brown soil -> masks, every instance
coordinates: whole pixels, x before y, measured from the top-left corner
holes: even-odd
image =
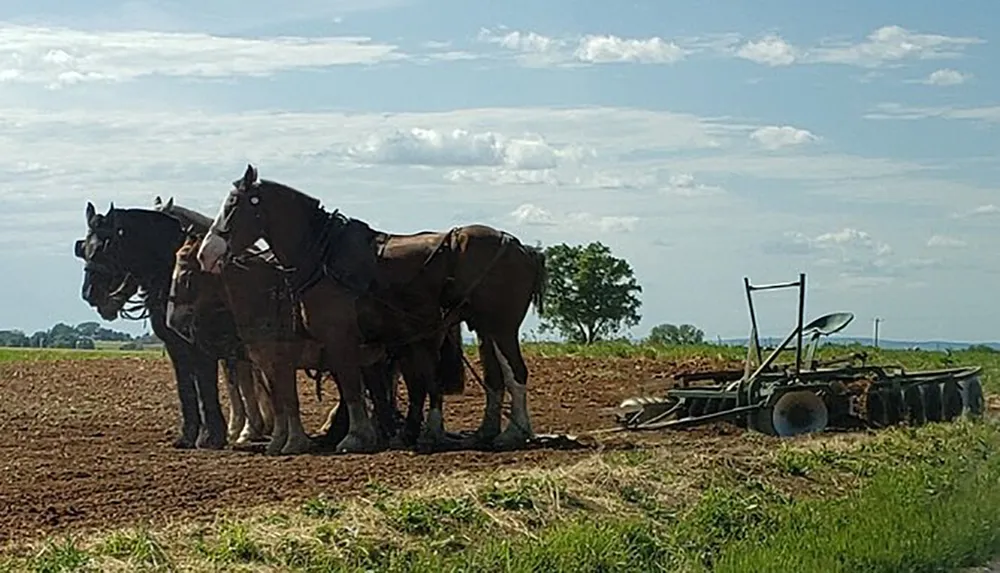
[[[402,488],[441,475],[514,466],[549,466],[593,455],[593,450],[534,449],[510,453],[454,452],[425,455],[397,451],[368,455],[306,455],[274,458],[246,451],[182,451],[171,448],[179,416],[172,371],[166,360],[123,358],[95,360],[0,364],[0,544],[79,529],[107,528],[142,523],[155,524],[278,502],[292,502],[325,492],[336,495],[359,490],[370,480]],[[733,367],[707,359],[683,363],[647,359],[529,358],[529,400],[535,432],[580,434],[615,426],[611,411],[622,399],[639,394],[656,394],[668,385],[671,372]],[[691,431],[648,434],[596,434],[605,447],[628,447],[641,440],[709,451],[724,444],[740,431],[719,425]],[[464,396],[448,398],[444,417],[449,430],[473,430],[481,419],[484,395],[471,376]],[[316,403],[313,383],[300,374],[300,396],[306,429],[316,432],[336,399],[335,386],[326,382],[323,403]],[[222,389],[224,412],[228,406]]]

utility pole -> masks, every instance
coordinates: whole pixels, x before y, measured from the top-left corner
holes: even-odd
[[[884,320],[879,317],[874,317],[874,333],[873,344],[874,348],[878,349],[879,333],[879,324]]]

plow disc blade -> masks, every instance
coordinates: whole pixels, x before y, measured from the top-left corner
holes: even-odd
[[[825,402],[814,392],[804,390],[785,393],[775,404],[770,413],[771,423],[775,435],[784,437],[823,431],[828,423],[828,412]]]

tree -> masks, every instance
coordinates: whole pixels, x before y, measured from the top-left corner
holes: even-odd
[[[684,345],[701,344],[704,339],[704,332],[692,325],[688,324],[683,324],[679,326],[673,324],[665,323],[656,326],[652,328],[646,341],[653,344],[672,345]]]
[[[642,291],[633,274],[633,270],[626,260],[614,257],[608,247],[598,241],[585,246],[554,245],[545,249],[548,272],[548,283],[540,327],[542,331],[557,331],[572,342],[589,344],[618,332],[623,328],[637,325],[640,319],[639,310],[641,302],[637,295]]]

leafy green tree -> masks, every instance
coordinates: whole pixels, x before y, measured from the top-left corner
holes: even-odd
[[[589,344],[615,334],[624,328],[637,325],[640,319],[639,309],[642,303],[636,294],[642,291],[634,276],[633,270],[626,260],[614,257],[609,247],[599,242],[593,242],[585,246],[554,245],[545,249],[549,277],[545,301],[545,309],[541,316],[540,330],[558,332],[572,342]]]
[[[677,325],[665,323],[653,327],[650,332],[647,338],[647,342],[654,344],[669,345],[690,345],[703,343],[704,339],[704,332],[693,325],[687,324]]]

